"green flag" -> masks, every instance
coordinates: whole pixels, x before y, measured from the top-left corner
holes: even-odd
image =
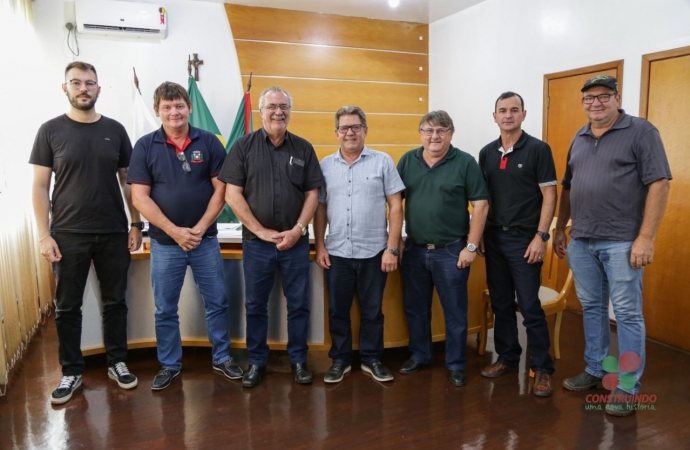
[[[204,99],[199,90],[196,82],[194,78],[190,76],[188,83],[188,91],[192,105],[192,112],[189,117],[189,123],[193,126],[210,132],[216,135],[225,148],[225,141],[221,134],[219,129]],[[217,220],[218,223],[238,223],[239,221],[236,216],[226,203]]]
[[[216,135],[225,148],[225,141],[221,134],[219,129],[205,101],[198,88],[198,86],[194,78],[190,76],[188,83],[188,92],[192,105],[192,112],[189,117],[189,124],[193,126],[210,132]]]

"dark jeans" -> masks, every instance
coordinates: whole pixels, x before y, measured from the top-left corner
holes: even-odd
[[[550,342],[548,327],[538,295],[541,279],[542,263],[528,264],[524,255],[533,238],[515,230],[487,229],[484,234],[487,280],[494,317],[494,339],[499,361],[510,366],[518,366],[523,349],[519,345],[515,303],[516,298],[523,317],[523,324],[526,328],[530,358],[530,368],[535,371],[542,371],[550,374],[554,372],[553,361],[549,354]]]
[[[346,258],[330,255],[331,268],[325,271],[329,300],[329,327],[332,343],[329,355],[335,362],[340,362],[349,365],[352,360],[352,341],[350,313],[355,292],[358,296],[361,313],[359,345],[361,360],[365,363],[371,363],[380,361],[383,351],[384,316],[382,312],[382,301],[388,273],[381,271],[381,263],[383,251],[373,257],[362,259]]]
[[[249,357],[249,364],[262,366],[266,364],[269,353],[267,342],[268,318],[267,307],[270,293],[274,284],[276,270],[281,273],[283,290],[287,303],[288,333],[287,348],[291,363],[303,363],[307,360],[309,321],[310,314],[309,303],[309,243],[307,237],[302,237],[293,247],[285,251],[279,251],[275,244],[256,239],[243,241],[243,263],[245,283],[246,333],[246,340]]]
[[[469,268],[459,269],[457,265],[460,251],[466,246],[466,239],[445,247],[430,250],[423,246],[415,245],[408,238],[402,262],[403,298],[409,331],[409,349],[412,353],[411,360],[421,364],[430,364],[432,359],[431,311],[433,290],[435,286],[443,309],[446,329],[446,365],[449,370],[465,370],[466,366],[465,350],[467,338],[467,318],[468,302],[467,283],[470,272]]]
[[[95,268],[101,291],[103,339],[109,366],[126,360],[127,352],[127,308],[125,296],[130,256],[128,249],[128,233],[92,234],[53,232],[52,236],[55,240],[62,255],[61,261],[53,264],[53,270],[57,280],[56,297],[56,316],[55,321],[59,344],[59,359],[64,376],[81,374],[84,369],[84,360],[81,352],[82,306],[85,287],[92,260]]]

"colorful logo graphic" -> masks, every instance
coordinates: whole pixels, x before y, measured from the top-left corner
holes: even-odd
[[[204,161],[203,154],[200,152],[202,151],[193,151],[192,153],[191,162],[194,163],[201,163]]]
[[[636,383],[634,373],[641,366],[641,360],[639,355],[634,352],[626,352],[620,356],[620,362],[613,356],[607,356],[602,362],[602,367],[607,373],[602,380],[602,384],[607,390],[614,391],[619,384],[622,390],[630,390],[634,389]]]

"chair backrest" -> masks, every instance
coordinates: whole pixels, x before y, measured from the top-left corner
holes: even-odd
[[[559,264],[567,264],[567,259],[560,260],[553,251],[553,238],[555,231],[557,220],[554,216],[549,231],[552,238],[547,241],[546,251],[543,258],[542,277],[541,285],[557,291],[562,287],[558,286]],[[566,228],[566,236],[567,236],[571,225],[569,222]]]

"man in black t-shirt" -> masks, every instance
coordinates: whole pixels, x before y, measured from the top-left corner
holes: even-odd
[[[489,213],[480,250],[485,251],[487,276],[492,308],[495,315],[494,337],[497,361],[481,370],[481,375],[492,378],[499,376],[519,366],[522,349],[519,343],[515,305],[516,298],[527,332],[530,357],[530,367],[535,373],[534,394],[541,397],[553,395],[551,376],[554,371],[553,362],[549,354],[550,343],[548,327],[538,294],[541,282],[542,261],[556,204],[556,173],[552,153],[548,144],[527,134],[520,127],[526,116],[522,97],[514,92],[505,92],[497,99],[493,116],[500,129],[500,137],[483,148],[479,154],[479,164],[486,180],[489,193]]]
[[[127,308],[125,296],[130,256],[141,244],[141,224],[139,214],[132,204],[126,178],[132,147],[124,127],[119,123],[96,112],[94,107],[100,92],[95,67],[84,62],[72,62],[66,68],[63,89],[70,103],[70,111],[43,124],[38,131],[29,162],[34,165],[33,204],[39,234],[41,254],[52,263],[57,282],[56,297],[56,323],[59,345],[59,358],[63,374],[61,382],[50,398],[53,404],[66,403],[81,384],[84,361],[81,351],[82,305],[85,287],[92,260],[99,281],[103,306],[103,336],[109,369],[108,376],[126,390],[137,386],[137,378],[130,373],[125,363],[127,352]],[[129,232],[123,201],[123,192],[134,224]],[[53,171],[55,175],[52,200],[48,196]]]

